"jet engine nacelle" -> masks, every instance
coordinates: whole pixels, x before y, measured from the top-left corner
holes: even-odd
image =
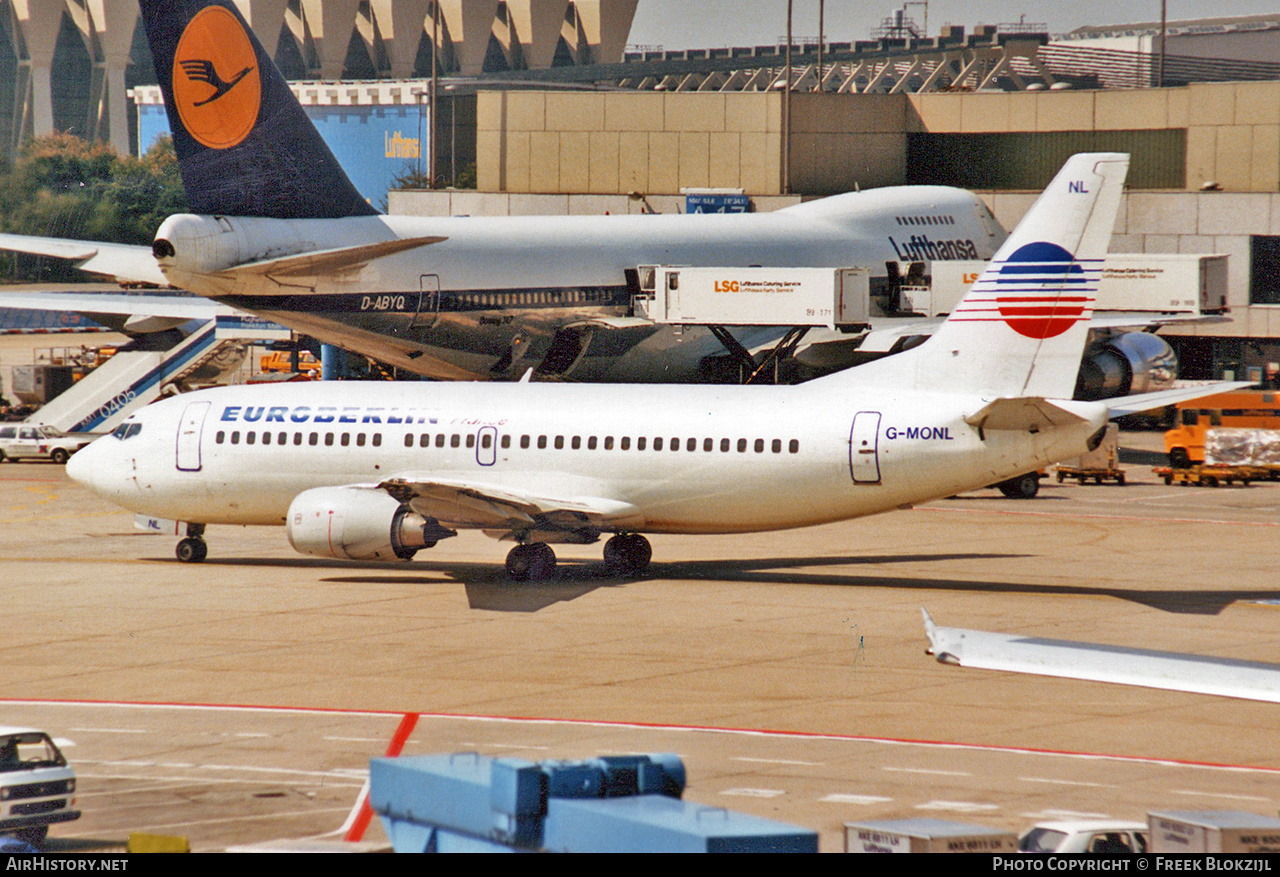
[[[1177,376],[1177,358],[1175,352],[1164,339],[1154,334],[1142,332],[1130,332],[1111,338],[1104,343],[1087,351],[1078,376],[1075,398],[1085,400],[1097,400],[1139,393],[1148,393],[1170,388]]]
[[[288,540],[298,552],[313,556],[352,560],[394,561],[411,559],[418,549],[433,547],[439,539],[455,536],[456,532],[443,527],[435,520],[418,514],[381,490],[355,487],[313,488],[300,493],[290,505],[287,520]]]

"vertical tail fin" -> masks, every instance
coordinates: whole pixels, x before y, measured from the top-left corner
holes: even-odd
[[[1114,225],[1129,160],[1124,153],[1077,154],[1068,160],[993,258],[992,262],[935,334],[918,348],[871,364],[877,372],[857,375],[869,366],[856,367],[849,374],[862,383],[872,379],[876,384],[969,393],[990,397],[1037,397],[1067,399],[1073,394],[1104,259]]]
[[[278,69],[230,0],[141,0],[143,18],[165,102],[187,196],[196,213],[283,218],[333,218],[377,213],[357,191],[298,103]]]

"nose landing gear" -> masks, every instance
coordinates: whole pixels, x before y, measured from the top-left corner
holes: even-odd
[[[206,559],[208,550],[207,545],[203,538],[205,524],[187,524],[187,537],[179,541],[175,550],[175,555],[180,562],[187,563],[199,563]]]

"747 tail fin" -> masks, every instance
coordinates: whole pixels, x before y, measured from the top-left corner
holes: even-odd
[[[377,214],[353,185],[299,104],[277,68],[231,0],[140,0],[143,17],[166,107],[188,200],[196,213],[279,218],[332,218]]]
[[[926,342],[913,350],[849,370],[850,379],[863,383],[972,394],[990,398],[1072,398],[1106,251],[1113,229],[1129,161],[1126,154],[1077,154],[1067,161],[940,329]]]

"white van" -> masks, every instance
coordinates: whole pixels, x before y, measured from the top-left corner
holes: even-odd
[[[42,843],[51,824],[71,821],[80,818],[80,811],[74,809],[75,801],[76,777],[59,748],[49,736],[39,729],[0,726],[0,834],[8,834],[35,846]]]

